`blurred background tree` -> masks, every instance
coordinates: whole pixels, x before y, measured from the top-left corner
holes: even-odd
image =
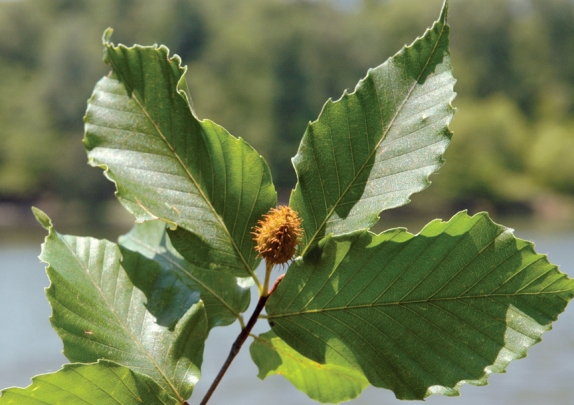
[[[282,203],[286,202],[296,179],[290,162],[308,122],[316,119],[327,98],[339,99],[345,89],[352,91],[358,80],[426,28],[437,16],[443,0],[217,0],[23,0],[0,3],[0,225],[14,223],[15,206],[28,212],[31,204],[39,205],[55,216],[74,224],[110,222],[110,205],[114,207],[113,184],[103,178],[100,170],[88,167],[82,144],[84,110],[96,81],[109,71],[102,62],[101,34],[109,25],[115,29],[112,41],[127,44],[165,44],[187,64],[190,91],[198,117],[211,119],[252,144],[269,161]],[[454,103],[459,109],[451,126],[456,135],[446,155],[447,164],[432,178],[434,187],[413,197],[413,203],[396,213],[400,215],[437,214],[447,216],[459,208],[487,209],[496,215],[533,214],[562,221],[573,219],[574,178],[574,3],[570,0],[451,0],[450,15],[453,63],[459,96]]]

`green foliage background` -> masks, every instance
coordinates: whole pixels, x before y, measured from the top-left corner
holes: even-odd
[[[434,17],[443,0],[408,0],[318,1],[252,0],[247,2],[195,0],[152,2],[137,0],[22,0],[0,4],[0,201],[35,202],[45,200],[83,207],[81,211],[93,221],[102,210],[102,202],[112,198],[113,187],[98,171],[85,165],[85,153],[79,140],[83,131],[82,117],[94,83],[109,70],[98,61],[101,57],[100,33],[108,26],[115,27],[114,40],[125,45],[163,43],[189,66],[187,79],[198,117],[210,119],[251,143],[268,160],[281,200],[285,202],[296,178],[290,161],[309,120],[315,120],[326,98],[339,99],[344,88],[352,89],[359,78],[421,32]],[[432,179],[434,184],[422,198],[415,197],[409,211],[476,206],[498,212],[539,212],[548,200],[569,203],[574,193],[574,140],[574,4],[567,0],[483,0],[479,1],[453,0],[451,6],[452,36],[452,61],[457,79],[455,106],[461,109],[451,125],[456,137],[445,157],[448,162]]]

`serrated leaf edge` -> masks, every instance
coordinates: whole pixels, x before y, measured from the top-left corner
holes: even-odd
[[[2,398],[2,394],[10,390],[12,394],[19,395],[18,391],[22,390],[26,390],[32,387],[37,382],[43,382],[42,378],[52,375],[65,370],[78,368],[83,366],[102,365],[110,368],[114,367],[121,367],[127,369],[132,373],[142,379],[149,387],[150,382],[154,388],[161,392],[163,391],[170,398],[171,398],[175,401],[177,400],[174,398],[150,377],[146,375],[133,370],[127,366],[105,359],[100,359],[96,362],[90,363],[72,363],[64,364],[60,369],[53,372],[40,374],[31,378],[31,383],[26,387],[11,387],[1,390],[0,391],[0,402]],[[167,404],[160,399],[156,394],[156,397],[165,404]]]
[[[177,387],[172,382],[162,369],[156,362],[152,356],[142,347],[140,342],[121,318],[117,314],[114,308],[109,304],[107,299],[101,292],[101,290],[92,278],[89,272],[78,258],[74,250],[69,245],[62,235],[55,231],[55,230],[52,224],[48,230],[49,234],[46,236],[45,241],[42,245],[42,252],[39,257],[41,261],[47,265],[46,271],[49,275],[50,270],[57,272],[48,261],[44,260],[43,257],[44,248],[48,240],[52,236],[58,238],[68,249],[72,255],[77,261],[80,267],[83,268],[87,276],[94,286],[95,290],[99,292],[99,295],[104,302],[106,302],[108,307],[118,322],[129,335],[132,336],[132,341],[136,343],[140,350],[148,358],[150,362],[161,375],[168,385],[177,396],[179,401],[182,402],[187,398],[182,398]],[[107,245],[113,245],[117,247],[116,244],[105,239],[99,240],[94,238],[88,237],[90,239],[103,242]],[[51,300],[49,294],[50,291],[53,286],[51,285],[45,290],[51,307]],[[203,301],[200,299],[194,306],[199,304],[199,305],[203,306]],[[53,313],[49,318],[52,323],[53,321]],[[53,327],[57,330],[60,328]]]
[[[158,134],[171,151],[178,162],[194,185],[205,202],[224,230],[237,255],[240,259],[244,268],[257,285],[261,290],[261,284],[254,270],[249,265],[246,259],[237,245],[227,226],[200,185],[184,163],[180,156],[175,149],[167,139],[157,124],[151,117],[145,107],[139,99],[127,85],[126,81],[122,79],[122,81],[130,98],[134,100]],[[181,58],[177,55],[169,56],[169,50],[166,46],[162,45],[158,47],[157,45],[147,46],[135,45],[130,47],[120,44],[116,46],[109,41],[112,31],[109,27],[104,33],[103,42],[105,48],[104,61],[111,66],[114,72],[121,78],[121,73],[107,55],[108,47],[119,49],[131,50],[136,49],[147,49],[160,50],[164,51],[169,62],[175,61],[177,65],[177,69],[182,73],[177,83],[175,90],[185,101],[193,118],[200,123],[208,123],[222,129],[233,141],[238,142],[247,147],[253,152],[258,153],[250,144],[240,137],[235,137],[218,124],[208,119],[201,120],[196,116],[186,93],[180,88],[185,81],[185,75],[187,71],[187,66],[182,66]],[[149,215],[151,220],[156,219],[167,223],[171,229],[176,229],[179,225],[173,221],[163,218],[158,217],[140,202],[136,198],[136,203]],[[88,160],[91,165],[102,168],[106,177],[113,182],[116,188],[116,196],[120,199],[122,198],[119,191],[117,182],[111,178],[109,167],[105,164],[96,164],[91,157]],[[262,155],[258,154],[259,159],[263,161],[264,175],[268,175],[271,180],[271,173]],[[141,219],[135,221],[140,223],[146,221]]]
[[[543,337],[534,338],[532,344],[518,352],[511,351],[503,346],[491,365],[486,366],[481,377],[473,380],[467,379],[460,380],[452,387],[437,385],[428,387],[423,399],[433,394],[441,394],[447,396],[459,396],[461,385],[468,384],[479,386],[488,385],[488,377],[494,373],[505,373],[507,367],[510,362],[524,358],[528,356],[528,351],[532,346],[541,342]],[[552,264],[548,259],[548,255],[535,252],[535,244],[531,241],[518,238],[514,235],[514,230],[494,222],[487,212],[480,212],[469,217],[467,209],[456,214],[448,221],[437,219],[430,222],[417,234],[412,234],[404,228],[395,228],[376,234],[368,230],[361,230],[337,236],[342,237],[367,233],[375,237],[391,232],[401,231],[412,237],[420,236],[429,226],[437,223],[446,224],[461,216],[466,216],[470,219],[484,217],[492,224],[501,231],[494,240],[504,233],[509,233],[514,239],[525,243],[525,248],[530,248],[534,254],[538,256],[537,260],[544,260],[564,277],[569,278],[566,274],[560,272],[559,266]],[[273,319],[294,316],[301,314],[324,312],[353,308],[413,304],[430,301],[429,300],[415,300],[411,301],[400,301],[375,305],[361,305],[315,310],[308,310],[276,315],[270,314],[266,315],[269,322]],[[431,301],[459,300],[465,298],[476,298],[480,296],[466,296],[454,298],[438,298]],[[574,297],[574,288],[549,292],[553,294],[571,292],[570,298]],[[552,330],[552,322],[556,321],[557,317],[547,325],[541,325],[543,333]],[[524,293],[520,294],[488,294],[488,296],[507,296],[530,295],[534,293]],[[330,234],[320,239],[319,244],[324,244],[336,236]],[[296,261],[301,261],[304,257],[298,257]],[[537,294],[545,294],[540,292]]]
[[[405,52],[412,48],[415,42],[420,40],[431,31],[435,28],[437,24],[442,24],[442,28],[432,51],[424,67],[422,68],[420,77],[427,67],[434,54],[446,27],[448,27],[447,19],[448,11],[448,0],[445,0],[443,6],[439,19],[434,22],[432,26],[426,29],[423,35],[417,37],[410,45],[406,45],[389,60],[400,54]],[[354,176],[355,178],[349,184],[329,210],[327,214],[313,235],[308,241],[309,241],[300,251],[300,256],[304,256],[308,249],[314,245],[319,234],[335,211],[339,203],[354,184],[357,177],[364,169],[368,160],[368,158]],[[383,131],[383,135],[369,156],[369,158],[378,152],[378,149],[386,137],[402,108],[414,90],[416,85],[415,83],[409,90],[394,116]],[[330,103],[336,103],[347,97],[354,95],[361,86],[369,77],[375,68],[368,69],[366,76],[358,82],[353,92],[349,93],[345,90],[340,98],[334,101],[330,97],[324,105],[317,119],[309,122],[308,127],[318,122],[326,106]],[[427,174],[424,180],[426,184],[420,191],[428,187],[431,183],[429,179],[430,174]],[[299,155],[299,150],[296,155],[292,160],[297,177],[299,177],[297,168],[294,163]],[[452,105],[452,99],[448,103],[451,110],[455,110]],[[440,159],[441,166],[445,161],[441,154]],[[447,125],[447,130],[448,134],[453,136]],[[372,225],[379,219],[379,214]],[[299,188],[299,182],[298,182],[295,189]],[[411,202],[408,197],[406,203]],[[294,189],[291,194],[293,197]],[[383,65],[389,61],[387,60]]]

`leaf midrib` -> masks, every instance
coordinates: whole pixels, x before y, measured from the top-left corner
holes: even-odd
[[[212,204],[197,181],[174,148],[165,136],[159,127],[148,112],[133,90],[128,86],[128,82],[114,63],[113,58],[109,58],[109,62],[115,73],[122,77],[124,85],[130,90],[131,98],[134,99],[144,114],[155,129],[157,133],[171,151],[189,178],[193,183],[199,193],[221,225],[227,235],[229,240],[244,266],[250,276],[258,283],[258,280],[254,272],[248,264],[228,229],[225,223]]]
[[[273,319],[319,313],[338,311],[344,311],[358,309],[382,307],[412,305],[438,302],[464,300],[475,299],[489,299],[493,297],[510,297],[527,296],[549,294],[558,294],[566,292],[574,291],[574,287],[570,289],[534,292],[529,293],[525,292],[518,293],[496,294],[486,294],[466,296],[456,297],[448,297],[427,299],[404,301],[396,301],[384,303],[361,304],[337,307],[314,309],[278,314],[269,314],[267,319]]]
[[[307,244],[301,253],[302,257],[313,244],[319,234],[333,214],[341,201],[347,193],[351,187],[355,185],[355,182],[365,168],[367,164],[376,152],[388,134],[407,101],[410,97],[422,75],[426,70],[431,60],[434,55],[442,37],[446,24],[443,22],[441,29],[435,44],[426,62],[419,75],[411,87],[389,123],[383,132],[383,134],[380,140],[374,147],[372,151],[368,156],[349,184],[333,205]],[[356,92],[349,94],[353,96]],[[379,99],[377,97],[377,102],[379,103]],[[379,112],[381,110],[379,105]]]
[[[179,392],[166,375],[148,351],[142,346],[140,342],[116,311],[114,307],[108,301],[100,287],[91,276],[91,274],[88,269],[84,266],[81,260],[77,255],[74,249],[68,244],[66,240],[56,233],[59,239],[63,242],[79,265],[79,267],[83,269],[86,275],[100,296],[124,330],[130,335],[135,343],[150,361],[151,363],[164,379],[177,397],[180,402],[184,401]],[[106,250],[105,242],[104,244],[104,250]],[[120,268],[122,268],[120,264]]]

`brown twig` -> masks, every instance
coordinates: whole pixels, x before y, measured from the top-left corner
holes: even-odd
[[[206,405],[215,390],[232,362],[239,352],[243,344],[249,335],[259,316],[265,306],[266,302],[271,294],[282,280],[284,276],[284,274],[278,277],[272,287],[267,294],[260,297],[256,307],[247,324],[242,330],[232,345],[230,352],[226,360],[212,384],[199,405]]]

